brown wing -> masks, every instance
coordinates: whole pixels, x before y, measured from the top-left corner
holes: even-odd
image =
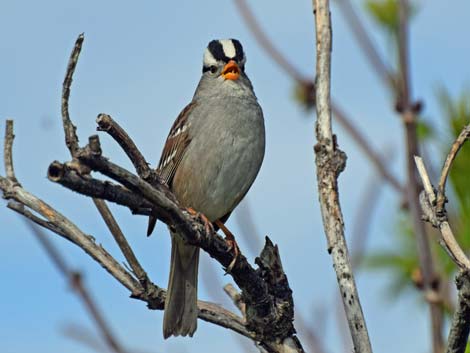
[[[182,159],[190,140],[187,130],[188,126],[187,119],[188,115],[194,107],[196,103],[192,102],[186,106],[178,116],[171,129],[167,138],[157,169],[163,181],[171,188],[171,184],[177,168]]]
[[[163,182],[165,182],[170,188],[177,168],[182,159],[187,147],[190,143],[190,139],[187,131],[188,127],[187,119],[188,115],[194,107],[195,103],[191,102],[181,112],[176,119],[170,131],[164,146],[157,170]],[[152,233],[157,221],[155,216],[151,215],[149,218],[149,222],[147,232],[147,237]]]

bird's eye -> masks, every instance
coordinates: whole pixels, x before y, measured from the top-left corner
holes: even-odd
[[[211,65],[209,69],[212,74],[216,73],[217,71],[217,67],[213,65],[212,67]]]

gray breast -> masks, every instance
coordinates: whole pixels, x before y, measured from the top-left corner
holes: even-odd
[[[219,98],[208,99],[204,104],[198,104],[189,118],[190,125],[189,130],[191,141],[176,172],[172,187],[177,197],[182,204],[205,214],[211,221],[215,221],[233,210],[245,195],[252,184],[259,170],[264,156],[265,144],[265,136],[263,115],[260,107],[255,99],[242,99],[233,97],[223,99]]]

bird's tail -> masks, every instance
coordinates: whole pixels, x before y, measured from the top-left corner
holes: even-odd
[[[165,308],[163,322],[163,334],[165,339],[172,335],[177,336],[192,336],[196,330],[197,326],[197,317],[198,313],[197,304],[197,288],[198,276],[199,248],[186,244],[175,234],[171,234],[172,240],[171,264],[167,294],[165,304]]]

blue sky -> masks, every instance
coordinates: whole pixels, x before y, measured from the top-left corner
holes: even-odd
[[[294,293],[296,308],[326,340],[329,352],[337,352],[343,347],[335,320],[336,281],[321,224],[313,159],[313,113],[306,113],[292,98],[293,82],[256,44],[231,2],[181,0],[169,2],[82,1],[72,2],[46,0],[42,1],[4,1],[0,6],[0,135],[4,135],[4,119],[14,118],[16,135],[14,153],[17,176],[27,189],[56,207],[120,259],[120,255],[91,201],[49,182],[45,177],[48,164],[54,160],[64,161],[68,159],[60,123],[60,92],[69,53],[78,34],[85,31],[85,42],[73,83],[70,110],[82,141],[95,132],[95,117],[102,112],[110,114],[124,126],[150,161],[157,162],[168,130],[177,114],[190,100],[200,76],[203,50],[210,39],[232,37],[240,39],[248,56],[247,69],[265,114],[267,135],[266,157],[260,174],[248,195],[248,201],[260,233],[259,238],[267,234],[279,245],[284,266]],[[76,297],[69,290],[21,219],[5,208],[0,208],[0,261],[2,278],[0,296],[0,350],[5,353],[40,352],[90,352],[64,336],[61,329],[71,323],[94,329]],[[424,117],[439,120],[439,111],[435,103],[435,88],[442,83],[454,94],[468,85],[470,45],[468,41],[470,2],[421,1],[421,9],[412,27],[411,35],[413,95],[425,101]],[[202,322],[194,339],[162,339],[161,327],[162,313],[147,310],[144,304],[128,298],[128,292],[80,251],[56,236],[50,235],[72,265],[85,273],[86,282],[123,343],[146,352],[239,352],[252,347],[242,345],[227,331]],[[399,118],[393,113],[389,95],[369,67],[337,9],[333,6],[333,96],[347,111],[379,150],[393,149],[395,156],[392,167],[403,180],[402,131]],[[360,272],[356,278],[373,345],[380,352],[429,352],[429,332],[426,312],[413,296],[391,300],[386,295],[387,273]],[[281,51],[306,75],[313,76],[315,48],[311,2],[260,2],[251,4],[261,23]],[[123,229],[153,280],[166,287],[170,249],[166,228],[160,224],[151,238],[145,236],[146,218],[133,216],[123,208],[113,207]],[[347,168],[340,178],[340,194],[348,237],[352,229],[359,201],[374,171],[348,136],[335,125],[340,147],[349,155]],[[387,185],[372,221],[369,248],[393,247],[395,211],[399,201]],[[231,279],[205,258],[202,262],[200,299],[211,299],[233,308],[221,292],[205,285],[206,277],[215,277],[214,282],[226,283]],[[114,161],[132,168],[120,150],[107,136],[102,136],[104,152]],[[376,27],[366,19],[366,24],[384,56],[393,58]],[[239,235],[241,249],[253,260],[244,238]],[[236,233],[239,229],[236,214],[229,223]],[[355,2],[361,8],[363,1]]]

